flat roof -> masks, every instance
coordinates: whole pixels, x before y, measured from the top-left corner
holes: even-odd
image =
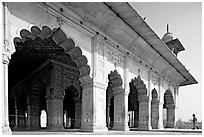
[[[104,3],[108,6],[128,25],[130,27],[147,42],[153,49],[157,51],[159,55],[165,59],[169,64],[171,66],[176,69],[176,71],[182,75],[183,78],[184,76],[185,81],[178,86],[183,86],[187,85],[194,84],[198,83],[195,79],[189,72],[185,67],[171,51],[168,47],[164,42],[164,41],[160,39],[157,35],[148,25],[143,19],[133,8],[129,3],[125,2],[110,2],[106,3]]]

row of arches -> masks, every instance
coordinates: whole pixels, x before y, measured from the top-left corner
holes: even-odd
[[[11,87],[21,80],[44,61],[49,58],[56,59],[57,61],[65,63],[77,69],[77,79],[79,82],[79,76],[84,76],[89,74],[90,68],[87,64],[87,60],[85,56],[83,56],[80,48],[75,46],[73,40],[67,38],[60,28],[51,30],[49,27],[43,27],[42,31],[37,27],[32,27],[30,32],[26,30],[21,30],[21,35],[22,39],[15,37],[14,42],[17,47],[17,51],[11,61],[9,69],[11,75],[9,78]],[[64,91],[60,91],[60,96],[63,92],[62,103],[62,109],[55,111],[52,107],[51,110],[54,112],[50,112],[50,107],[55,104],[46,98],[48,94],[46,83],[41,79],[37,79],[35,83],[31,85],[27,80],[21,88],[17,88],[15,92],[14,98],[10,98],[9,103],[9,118],[11,126],[15,128],[21,127],[36,128],[46,128],[48,123],[50,123],[50,113],[63,113],[62,117],[56,117],[56,121],[52,120],[51,122],[62,122],[64,128],[80,128],[82,109],[82,91],[81,86],[77,87],[70,84]],[[145,85],[140,76],[138,76],[129,83],[130,87],[130,92],[128,97],[129,125],[131,127],[138,127],[139,125],[141,115],[140,112],[140,107],[139,103],[144,100],[147,100],[147,90]],[[116,123],[116,113],[115,108],[116,104],[115,97],[119,92],[124,92],[122,85],[122,80],[120,75],[116,70],[109,73],[108,78],[109,80],[106,92],[106,124],[107,128],[112,129]],[[174,119],[168,115],[174,113],[169,109],[174,107],[174,100],[171,91],[168,89],[164,96],[164,106],[167,110],[167,119]],[[158,119],[158,96],[157,91],[153,88],[152,95],[152,105],[155,106],[152,112],[155,112],[152,118],[152,123],[159,123],[154,119]],[[29,72],[24,70],[27,63],[30,63]],[[13,71],[15,69],[22,70],[16,75]],[[51,118],[55,119],[55,115]],[[16,79],[17,76],[21,79]],[[60,78],[56,77],[58,81]],[[31,64],[35,65],[34,68]],[[51,90],[49,92],[55,92]]]

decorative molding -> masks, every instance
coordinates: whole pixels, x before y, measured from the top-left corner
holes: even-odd
[[[101,83],[96,81],[94,81],[93,84],[94,87],[104,89],[102,90],[106,90],[108,86],[108,84]]]
[[[107,46],[107,58],[111,60],[114,64],[118,65],[121,64],[122,65],[124,61],[124,60],[123,56],[118,53],[120,52],[111,48],[109,47],[111,46]]]
[[[79,78],[79,79],[81,83],[82,89],[84,90],[90,88],[94,87],[93,86],[93,78],[88,77],[90,76],[84,76],[86,77]]]
[[[9,64],[10,56],[5,54],[2,54],[2,62],[3,64],[7,64],[8,65]]]
[[[3,53],[6,53],[11,56],[11,53],[12,55],[15,51],[15,47],[11,45],[9,41],[8,40],[4,40],[3,47]]]
[[[153,74],[152,76],[152,80],[153,84],[154,84],[158,83],[159,79],[159,77]]]

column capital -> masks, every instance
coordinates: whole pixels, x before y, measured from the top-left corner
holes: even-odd
[[[8,65],[9,64],[10,56],[10,55],[6,53],[2,53],[2,62],[3,64],[7,64]]]
[[[84,76],[86,77],[79,78],[79,80],[83,89],[85,89],[93,87],[93,79],[89,76]]]
[[[2,60],[3,64],[9,64],[9,59],[10,61],[11,56],[15,51],[15,47],[12,45],[11,45],[9,41],[4,39],[3,47],[2,54]]]

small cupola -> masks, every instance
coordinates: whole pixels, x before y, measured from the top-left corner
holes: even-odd
[[[179,40],[177,39],[179,38],[174,39],[173,36],[174,35],[170,32],[169,31],[169,26],[167,23],[167,33],[163,35],[165,36],[162,37],[162,39],[164,42],[176,57],[177,55],[180,51],[181,51],[185,50],[183,46]]]
[[[173,35],[170,31],[169,33],[169,27],[167,23],[167,33],[163,35],[165,36],[162,37],[162,39],[165,43],[173,40]]]

